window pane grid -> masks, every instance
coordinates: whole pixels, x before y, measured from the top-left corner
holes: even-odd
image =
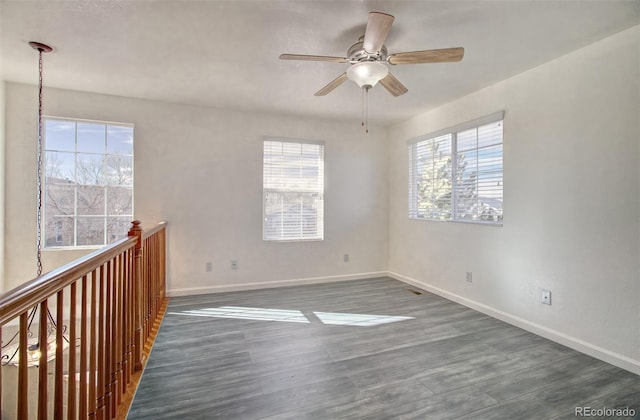
[[[263,209],[264,216],[263,235],[264,240],[282,241],[297,240],[316,240],[323,239],[323,202],[324,180],[323,145],[319,144],[269,140],[264,140],[263,192]]]
[[[101,246],[126,236],[130,222],[133,218],[133,129],[131,125],[81,121],[45,117],[45,148],[44,171],[45,175],[44,216],[45,247]]]
[[[502,120],[490,123],[441,136],[411,142],[408,147],[409,155],[409,217],[415,219],[454,221],[468,221],[498,224],[502,223],[503,177]]]

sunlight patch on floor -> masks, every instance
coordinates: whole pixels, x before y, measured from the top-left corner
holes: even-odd
[[[254,320],[273,321],[303,323],[307,323],[311,322],[299,311],[295,310],[286,310],[228,306],[224,307],[182,311],[183,312],[169,312],[169,314],[209,317]]]
[[[272,321],[302,323],[310,323],[309,319],[300,311],[296,310],[287,310],[229,306],[223,306],[223,307],[181,311],[182,312],[169,312],[170,314],[192,316],[237,319]],[[372,326],[413,319],[415,317],[365,314],[339,313],[324,312],[312,312],[323,324],[328,325],[363,326]]]
[[[379,325],[412,319],[415,317],[378,315],[364,314],[338,313],[320,312],[313,312],[324,324],[331,325],[369,326]]]

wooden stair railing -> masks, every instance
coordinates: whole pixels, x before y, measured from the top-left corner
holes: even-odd
[[[0,418],[5,419],[85,419],[108,420],[122,415],[123,406],[131,403],[132,388],[136,386],[167,301],[165,296],[166,258],[166,221],[146,231],[141,230],[140,221],[134,221],[127,237],[28,282],[0,296],[0,329],[2,372],[0,376]]]

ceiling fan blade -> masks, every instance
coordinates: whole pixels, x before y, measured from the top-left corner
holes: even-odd
[[[325,96],[347,80],[348,78],[346,72],[345,72],[329,83],[314,94],[316,96]]]
[[[408,64],[431,63],[457,62],[462,60],[464,53],[464,48],[460,47],[453,48],[407,52],[392,54],[388,56],[388,62],[392,64]]]
[[[380,84],[388,90],[392,95],[396,97],[404,94],[408,92],[408,89],[394,76],[389,72],[386,77],[380,80]]]
[[[370,54],[375,54],[380,51],[387,37],[394,19],[394,16],[379,12],[370,12],[369,15],[363,42],[363,49]]]
[[[289,54],[282,54],[278,57],[283,60],[292,60],[315,61],[322,61],[329,62],[344,63],[349,61],[346,58],[342,57],[323,56],[311,55]]]

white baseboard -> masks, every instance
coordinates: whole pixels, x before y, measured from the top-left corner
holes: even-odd
[[[360,273],[354,274],[314,277],[295,279],[280,280],[265,282],[245,283],[229,285],[216,285],[200,287],[175,289],[167,290],[167,296],[171,297],[212,293],[218,293],[234,291],[254,290],[259,289],[281,287],[333,282],[355,280],[388,276],[388,272],[384,271],[378,272]]]
[[[408,284],[418,287],[435,294],[503,321],[553,341],[611,364],[636,374],[640,375],[640,361],[619,354],[563,333],[491,307],[447,291],[438,287],[429,284],[394,272],[387,272],[388,276]]]

